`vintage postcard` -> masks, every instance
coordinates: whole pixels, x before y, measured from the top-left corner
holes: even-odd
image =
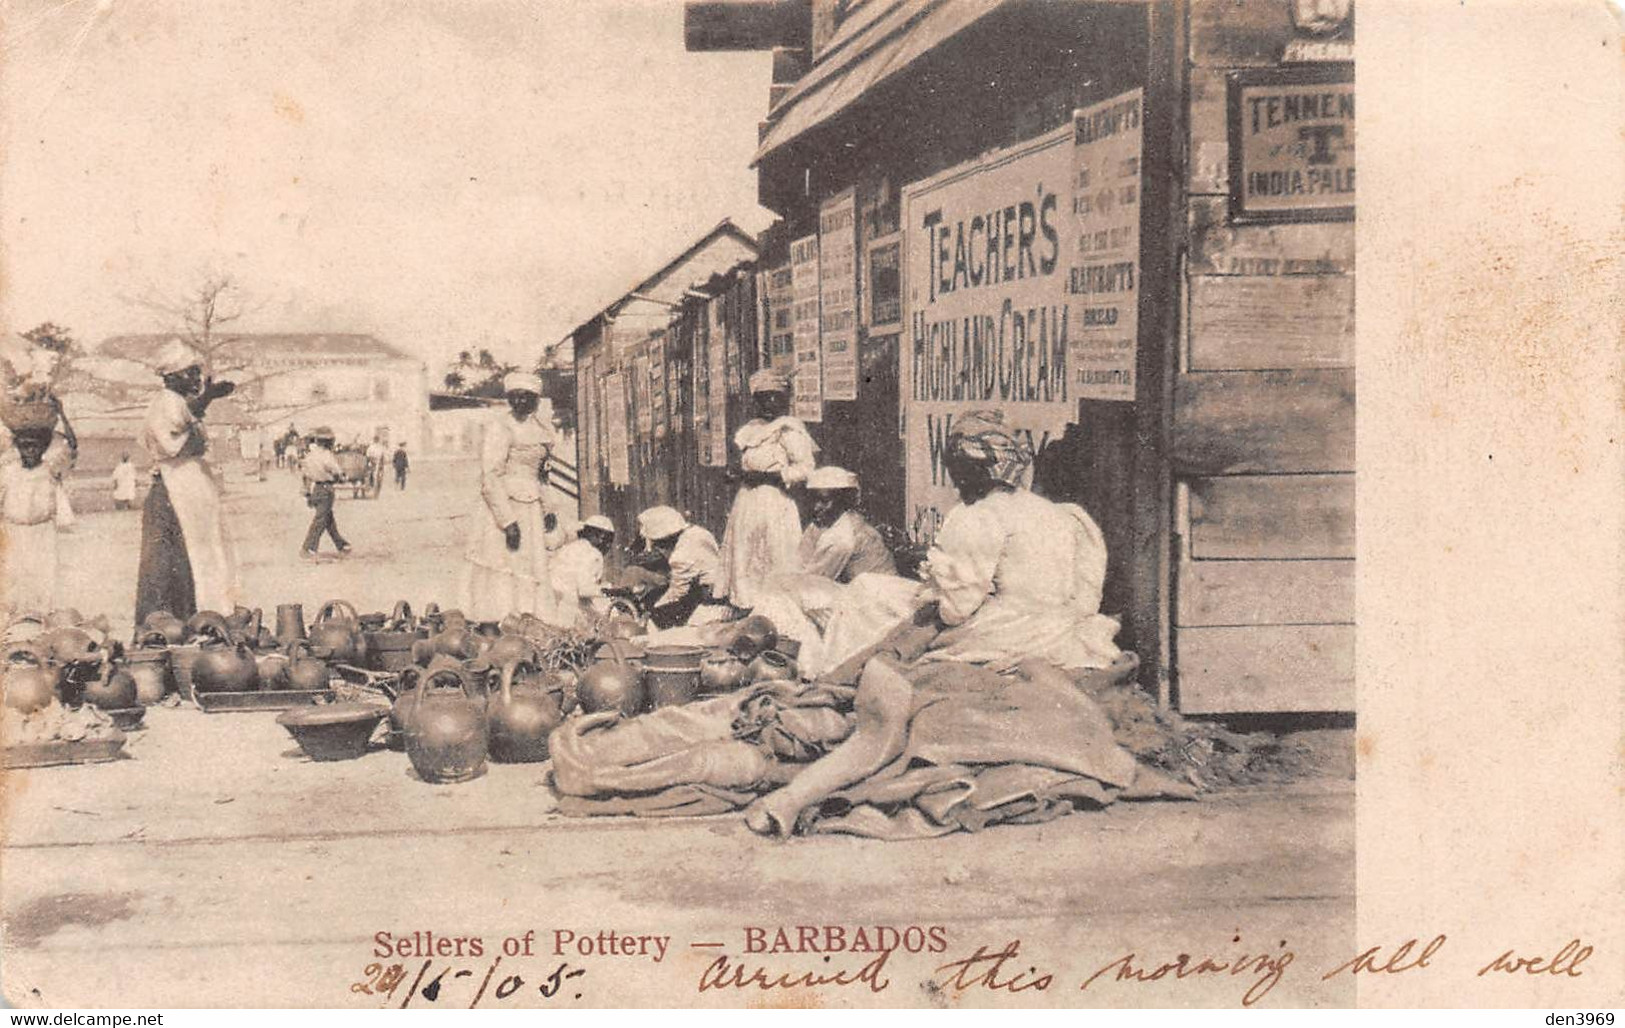
[[[334,0],[6,0],[0,90],[0,642],[0,989],[22,1008],[567,1009],[613,1007],[1534,1007],[1577,1018],[1625,1004],[1625,488],[1621,262],[1625,94],[1620,11],[1599,0],[1480,5],[1362,0]]]

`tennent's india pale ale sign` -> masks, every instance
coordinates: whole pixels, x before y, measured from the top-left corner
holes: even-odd
[[[1232,220],[1237,222],[1352,220],[1355,200],[1355,95],[1351,63],[1232,72],[1228,85],[1229,170]]]

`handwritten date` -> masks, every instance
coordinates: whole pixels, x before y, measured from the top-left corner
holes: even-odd
[[[489,994],[498,1000],[507,1000],[530,985],[544,999],[551,1000],[560,995],[567,983],[584,975],[585,969],[560,963],[544,976],[527,978],[523,973],[511,972],[499,978],[497,974],[503,958],[499,955],[491,963],[467,1007],[476,1008]],[[418,999],[436,1005],[444,998],[449,1006],[455,995],[460,1003],[459,987],[466,980],[471,985],[477,972],[469,968],[441,967],[436,973],[434,960],[425,960],[417,972],[399,1005],[403,1009]],[[408,971],[401,963],[387,964],[372,962],[363,967],[360,981],[351,983],[350,992],[378,996],[393,1000],[408,977]],[[574,991],[573,998],[580,999],[582,994]]]

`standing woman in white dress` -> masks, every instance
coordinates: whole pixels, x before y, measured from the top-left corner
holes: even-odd
[[[467,564],[466,613],[474,621],[499,621],[511,613],[529,613],[549,622],[554,619],[555,600],[550,571],[550,553],[545,543],[547,513],[544,500],[548,461],[556,440],[554,429],[537,416],[542,387],[538,375],[515,373],[503,378],[508,409],[494,415],[486,424],[481,451],[481,502],[475,515],[466,553]]]
[[[733,440],[740,454],[740,485],[727,521],[722,544],[723,574],[722,590],[733,607],[749,611],[768,590],[768,583],[776,576],[796,570],[802,529],[799,511],[788,490],[804,483],[814,467],[818,448],[801,420],[788,416],[789,388],[786,376],[764,367],[749,378],[754,417],[735,433]]]

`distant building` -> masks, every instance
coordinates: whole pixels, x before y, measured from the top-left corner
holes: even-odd
[[[297,334],[238,333],[212,355],[218,374],[240,383],[233,400],[257,424],[275,434],[293,423],[301,432],[320,424],[333,428],[341,444],[381,436],[391,445],[403,441],[414,451],[422,446],[428,411],[426,369],[421,361],[374,336],[361,334]],[[111,336],[98,349],[99,357],[145,363],[168,334]]]

